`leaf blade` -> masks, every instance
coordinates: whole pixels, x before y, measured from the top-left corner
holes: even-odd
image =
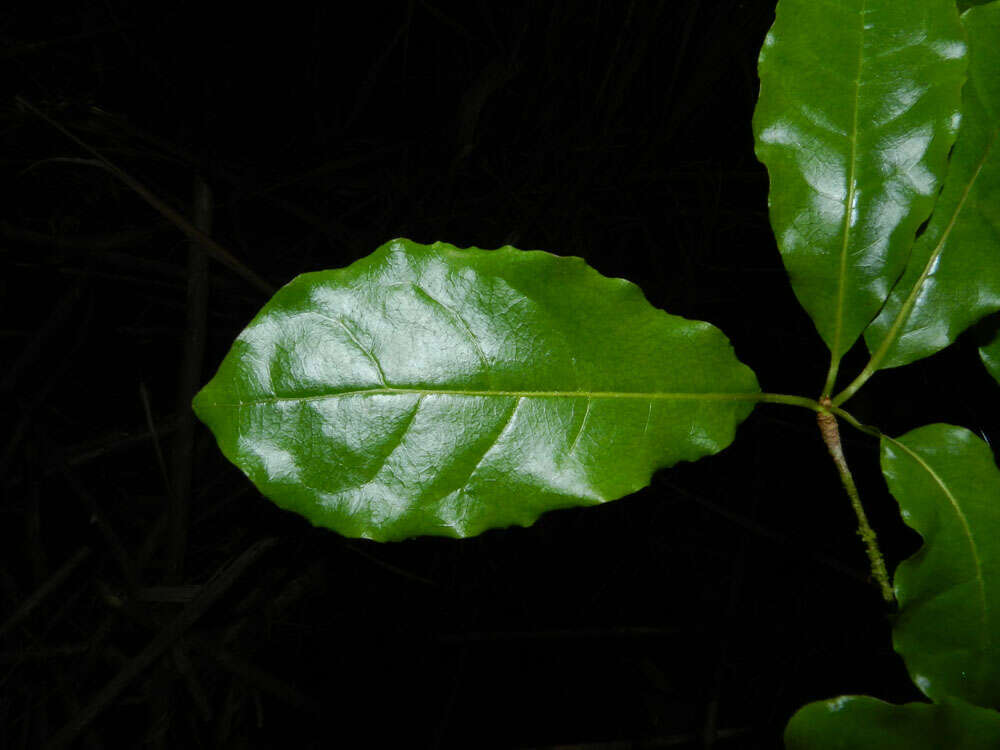
[[[924,537],[923,548],[899,565],[893,578],[901,610],[893,630],[894,648],[903,658],[916,685],[935,701],[950,695],[962,698],[975,705],[993,707],[1000,705],[1000,660],[994,650],[1000,641],[1000,475],[989,446],[965,428],[938,424],[918,428],[896,439],[883,437],[881,451],[882,470],[891,492],[898,502],[905,522]]]
[[[634,284],[601,276],[577,258],[562,258],[538,251],[458,249],[440,242],[428,247],[398,239],[346,269],[302,275],[278,292],[236,341],[217,374],[195,399],[195,410],[216,435],[222,450],[274,502],[346,535],[385,540],[425,534],[469,536],[497,526],[532,523],[544,510],[613,500],[645,486],[654,469],[721,450],[731,441],[736,425],[749,414],[759,389],[753,373],[734,358],[729,341],[711,325],[670,316],[651,307]]]
[[[969,38],[969,78],[963,90],[963,118],[945,185],[925,232],[918,238],[905,271],[879,315],[865,331],[866,343],[879,369],[901,366],[933,354],[951,344],[964,330],[984,316],[1000,309],[1000,81],[995,72],[1000,66],[1000,5],[994,3],[967,11],[961,18]]]
[[[768,204],[772,226],[794,291],[837,361],[848,350],[881,307],[904,266],[916,229],[929,216],[957,130],[960,88],[964,74],[962,31],[952,0],[925,0],[904,4],[888,0],[841,0],[829,4],[804,0],[782,0],[758,59],[761,90],[753,121],[758,159],[767,166],[771,182]]]
[[[960,700],[948,699],[939,704],[910,703],[903,705],[893,705],[868,696],[842,696],[831,700],[814,702],[798,710],[786,728],[784,739],[786,750],[880,750],[884,748],[906,748],[914,750],[939,750],[943,748],[961,748],[965,750],[989,750],[1000,745],[1000,713],[970,705]]]
[[[987,343],[979,347],[980,358],[990,375],[1000,384],[1000,329]]]

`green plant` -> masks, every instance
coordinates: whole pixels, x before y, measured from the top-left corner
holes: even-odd
[[[962,331],[1000,305],[1000,1],[967,10],[961,17],[952,0],[782,1],[760,57],[761,93],[754,119],[758,156],[770,171],[770,219],[794,290],[832,355],[819,398],[765,393],[716,327],[655,311],[631,282],[602,277],[579,259],[505,248],[489,251],[395,240],[345,269],[301,275],[279,291],[247,327],[193,406],[228,456],[273,501],[341,534],[384,541],[428,534],[462,537],[513,524],[529,525],[547,509],[612,501],[645,486],[654,470],[723,450],[758,401],[812,409],[856,513],[875,577],[887,602],[899,601],[893,640],[914,681],[932,702],[895,706],[867,697],[846,696],[804,707],[785,732],[787,747],[1000,747],[1000,625],[1000,474],[989,446],[965,428],[933,423],[894,438],[859,422],[843,406],[877,371],[914,362],[951,344]],[[924,548],[898,566],[891,582],[840,446],[838,419],[880,440],[882,471],[907,523],[924,537]],[[863,337],[871,359],[857,376],[838,391],[841,359]],[[1000,339],[982,348],[983,362],[1000,380]]]

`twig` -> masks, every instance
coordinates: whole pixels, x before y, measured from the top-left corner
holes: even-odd
[[[329,709],[318,703],[292,685],[237,657],[227,650],[209,648],[199,639],[194,644],[207,655],[215,660],[233,674],[264,692],[301,711],[320,717],[329,717]]]
[[[162,418],[157,430],[150,429],[145,432],[136,432],[130,433],[120,430],[110,431],[93,440],[67,447],[65,453],[65,465],[72,467],[82,465],[110,453],[130,448],[142,442],[172,433],[177,427],[177,415],[169,415]],[[55,470],[51,468],[48,473]]]
[[[859,494],[842,449],[837,421],[834,414],[825,411],[817,414],[817,422],[824,441],[837,469],[844,487],[849,497],[859,523],[859,534],[863,539],[870,562],[872,573],[880,588],[884,600],[891,604],[896,602],[883,557],[878,546],[876,534],[870,525],[860,499]],[[825,406],[830,407],[830,399],[824,396],[820,402]]]
[[[203,588],[200,594],[113,678],[98,693],[89,704],[47,743],[46,750],[53,750],[67,746],[101,713],[110,705],[125,688],[160,656],[210,608],[261,555],[277,543],[277,539],[269,538],[257,542],[230,564],[219,571]]]
[[[767,527],[730,510],[713,501],[684,488],[661,476],[657,475],[654,479],[656,483],[669,487],[673,491],[760,537],[791,548],[814,561],[857,581],[865,581],[865,575],[834,558],[823,554]]]
[[[196,243],[191,243],[188,254],[187,318],[177,395],[178,426],[174,440],[171,466],[172,487],[167,524],[166,573],[165,579],[168,584],[180,583],[183,568],[190,503],[195,423],[190,404],[199,386],[205,345],[208,290],[208,276],[207,259]],[[206,236],[210,235],[212,220],[212,198],[208,185],[198,177],[194,190],[194,223]]]
[[[137,230],[124,230],[85,237],[57,235],[34,231],[15,226],[5,221],[0,221],[0,236],[10,241],[58,250],[82,254],[91,254],[135,245],[147,241],[157,231],[157,227]],[[163,226],[168,225],[163,221]]]
[[[327,716],[327,710],[293,686],[234,654],[227,646],[244,628],[240,623],[228,630],[221,640],[208,638],[196,633],[190,633],[185,636],[184,644],[211,658],[230,673],[289,704],[318,716]],[[321,576],[326,567],[324,561],[317,561],[302,577],[298,578],[273,600],[273,613],[277,615],[304,593],[316,576]],[[112,603],[116,610],[133,622],[149,630],[156,630],[160,625],[145,612],[118,600],[105,586],[105,599]],[[265,627],[258,618],[253,625],[259,629]]]
[[[47,160],[88,165],[104,169],[119,179],[202,248],[206,252],[260,290],[271,296],[275,291],[274,287],[241,262],[227,250],[196,228],[181,214],[169,206],[128,174],[116,166],[93,148],[82,141],[21,97],[15,97],[18,103],[38,116],[92,155],[95,159],[60,158]]]
[[[65,563],[25,600],[15,612],[0,625],[0,636],[7,632],[31,614],[34,609],[47,597],[53,592],[72,574],[74,570],[90,556],[92,550],[88,547],[81,547],[72,558]]]

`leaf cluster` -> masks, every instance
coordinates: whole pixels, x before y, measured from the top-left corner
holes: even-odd
[[[761,392],[757,379],[716,327],[656,311],[631,282],[603,277],[580,260],[504,247],[494,251],[394,240],[347,268],[301,275],[276,293],[238,338],[216,375],[194,400],[195,413],[214,431],[222,451],[275,503],[346,536],[388,541],[428,534],[465,538],[490,528],[531,524],[548,509],[613,501],[647,485],[654,471],[724,450],[757,402],[800,406],[817,413],[825,441],[856,511],[876,579],[898,607],[893,644],[928,703],[895,706],[869,697],[844,696],[804,707],[790,722],[785,739],[789,748],[904,747],[997,747],[1000,740],[1000,475],[990,446],[965,427],[929,424],[894,437],[859,421],[845,406],[878,371],[910,364],[950,346],[961,333],[1000,307],[1000,1],[959,12],[952,0],[782,1],[759,58],[761,91],[753,122],[758,156],[770,172],[769,217],[793,291],[831,354],[827,376],[816,398]],[[879,439],[882,471],[904,521],[924,538],[922,550],[897,566],[891,583],[840,444],[838,420]],[[841,362],[862,341],[869,361],[851,380],[843,377]],[[987,369],[1000,381],[1000,334],[980,349]]]

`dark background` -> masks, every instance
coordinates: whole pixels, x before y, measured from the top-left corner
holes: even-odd
[[[920,699],[890,645],[890,615],[871,583],[852,513],[808,411],[761,404],[722,454],[660,472],[649,489],[604,507],[547,513],[533,528],[498,530],[464,541],[425,538],[387,545],[340,538],[270,504],[222,457],[205,427],[190,422],[190,390],[205,382],[266,295],[214,260],[205,275],[183,235],[106,170],[53,157],[93,158],[31,109],[44,113],[189,217],[197,179],[213,193],[212,237],[275,287],[301,272],[347,265],[395,236],[491,248],[505,244],[582,256],[604,274],[634,279],[658,308],[718,325],[769,392],[818,395],[829,356],[788,286],[766,217],[767,175],[753,155],[751,117],[757,91],[756,55],[773,15],[773,0],[501,3],[366,3],[344,11],[326,3],[215,11],[193,2],[147,5],[108,0],[61,13],[14,4],[0,29],[6,101],[0,114],[5,201],[0,221],[2,305],[0,571],[0,747],[311,748],[777,748],[787,718],[808,700],[861,692],[898,702]],[[908,368],[878,374],[848,408],[894,435],[929,421],[953,422],[1000,441],[994,385],[976,361],[974,331],[949,350]],[[877,468],[877,442],[844,426],[846,452],[891,566],[915,550],[920,539],[903,526]],[[841,367],[847,379],[867,361],[860,346]]]

